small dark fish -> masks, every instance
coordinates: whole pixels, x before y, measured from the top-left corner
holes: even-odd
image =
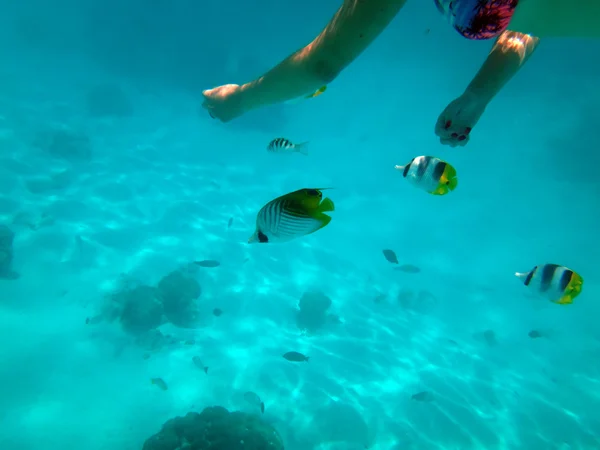
[[[197,266],[211,268],[220,266],[220,262],[219,262],[215,260],[203,260],[201,261],[194,261],[194,264],[199,265]]]
[[[233,221],[233,217],[231,217],[228,222],[227,227],[228,229],[231,228]]]
[[[394,268],[394,270],[400,271],[406,273],[415,274],[420,272],[421,270],[420,268],[414,265],[408,264],[404,264]]]
[[[257,407],[260,407],[261,413],[265,414],[264,413],[265,406],[264,403],[256,393],[249,391],[244,394],[244,396],[245,400],[249,403]]]
[[[101,323],[104,319],[103,315],[97,315],[95,316],[86,318],[85,323],[88,325],[95,325]]]
[[[336,314],[329,314],[328,313],[327,318],[331,323],[336,324],[338,325],[343,323],[340,317]]]
[[[194,356],[192,359],[192,361],[196,367],[202,370],[207,374],[209,369],[206,365],[205,367],[199,356]]]
[[[489,346],[493,346],[497,345],[497,341],[495,333],[493,330],[487,330],[483,332],[483,337],[486,342]]]
[[[75,240],[75,244],[77,249],[77,253],[80,259],[81,259],[83,255],[83,251],[84,243],[83,239],[80,235],[76,235]]]
[[[161,378],[152,378],[151,380],[151,384],[155,385],[164,391],[168,390],[168,387],[165,381]]]
[[[378,304],[384,302],[387,296],[386,297],[386,294],[381,293],[383,294],[379,294],[373,299],[374,303]]]
[[[195,345],[195,340],[193,339],[189,339],[184,342],[184,345]]]
[[[435,399],[432,393],[428,391],[423,391],[418,393],[411,396],[411,399],[416,401],[423,402],[431,402]]]
[[[286,360],[294,362],[308,362],[310,358],[298,352],[292,351],[284,354],[283,356]]]
[[[214,308],[213,311],[213,315],[217,317],[221,316],[223,313],[223,311],[219,308]]]
[[[531,330],[528,334],[529,337],[533,339],[539,338],[543,337],[542,333],[536,330]]]
[[[385,249],[382,251],[384,256],[387,261],[393,264],[398,264],[399,262],[397,257],[394,251],[389,249]]]
[[[150,359],[151,355],[150,353],[144,353],[142,356],[143,359],[146,360]]]

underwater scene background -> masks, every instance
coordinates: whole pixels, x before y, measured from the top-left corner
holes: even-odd
[[[467,41],[449,27],[431,2],[410,2],[386,32],[321,95],[303,102],[263,108],[223,125],[200,108],[202,89],[251,80],[311,40],[339,7],[339,0],[225,2],[214,0],[85,0],[25,1],[0,0],[0,237],[3,277],[0,288],[0,450],[260,449],[317,450],[388,449],[600,449],[599,206],[598,150],[600,42],[548,39],[488,108],[464,149],[441,146],[432,129],[446,103],[460,94],[489,51],[491,43]],[[326,188],[335,205],[331,223],[318,232],[283,244],[249,245],[259,209],[274,198],[300,188]],[[575,269],[586,281],[582,292],[571,305],[557,305],[537,296],[513,275],[549,262]],[[437,156],[455,166],[460,184],[449,196],[433,196],[413,187],[393,168],[421,155]],[[309,141],[308,155],[268,153],[268,142],[282,136],[296,142]]]

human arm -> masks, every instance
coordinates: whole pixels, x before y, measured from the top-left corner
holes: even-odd
[[[387,26],[400,10],[407,0],[344,0],[343,4],[320,34],[308,45],[292,54],[259,78],[243,85],[225,85],[204,92],[205,101],[204,106],[212,116],[226,122],[250,110],[266,105],[278,103],[311,93],[334,80],[340,72],[362,53]]]
[[[539,39],[527,34],[510,31],[504,31],[497,39],[492,49],[484,63],[469,85],[466,90],[479,98],[479,100],[489,103],[503,87],[519,70],[525,63],[539,44]]]
[[[526,34],[509,31],[505,31],[497,39],[487,58],[462,95],[450,103],[438,118],[435,129],[441,143],[452,147],[465,145],[469,142],[471,130],[477,123],[489,103],[504,86],[519,70],[525,63],[539,44],[539,39]]]

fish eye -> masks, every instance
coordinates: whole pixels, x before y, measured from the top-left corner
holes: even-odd
[[[306,192],[308,196],[316,197],[320,197],[322,194],[321,192],[315,189],[306,189],[308,190]]]

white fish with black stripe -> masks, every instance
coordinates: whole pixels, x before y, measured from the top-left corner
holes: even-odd
[[[335,210],[333,201],[328,198],[323,198],[322,188],[304,188],[279,197],[271,201],[261,208],[257,215],[255,233],[249,238],[248,243],[276,243],[286,242],[299,237],[313,233],[329,224],[331,217],[325,213]]]
[[[413,185],[434,195],[444,195],[455,189],[458,183],[456,170],[448,163],[436,157],[428,156],[419,156],[414,158],[407,164],[403,166],[396,165],[395,169],[401,171],[404,177]]]
[[[528,272],[520,273],[518,271],[515,275],[522,280],[524,284],[552,302],[564,305],[573,303],[574,298],[581,294],[583,283],[583,279],[578,273],[566,267],[555,264],[544,264],[536,266]]]
[[[307,146],[309,142],[305,142],[296,144],[289,140],[282,137],[273,139],[267,146],[267,151],[274,153],[300,153],[304,155],[308,155]]]

